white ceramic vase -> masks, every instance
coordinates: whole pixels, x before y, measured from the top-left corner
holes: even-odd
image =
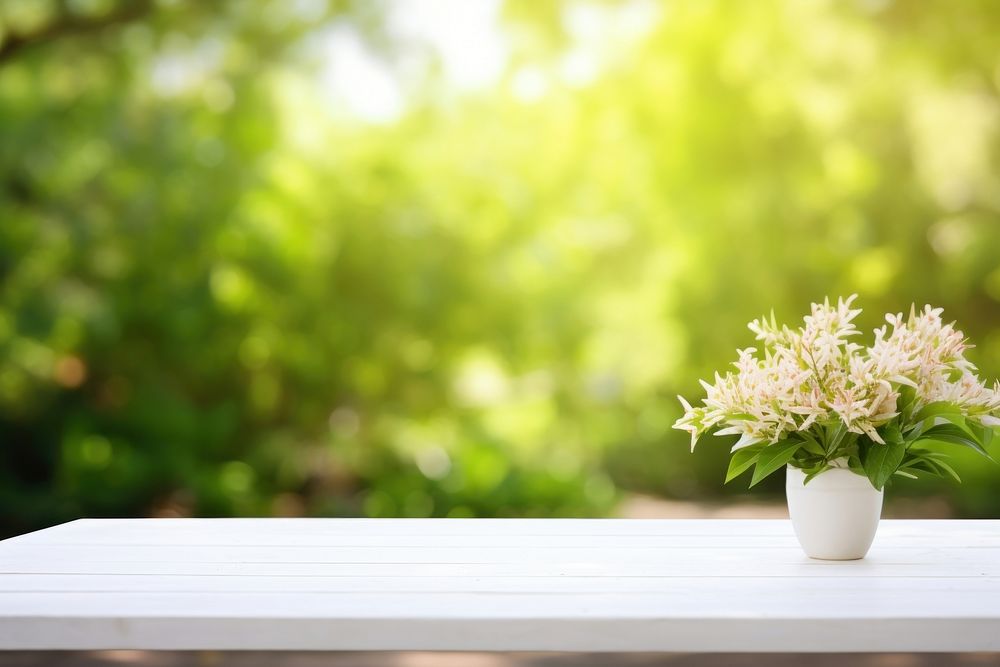
[[[832,468],[819,474],[804,485],[805,475],[802,470],[789,465],[786,472],[786,493],[790,517],[800,545],[810,558],[828,560],[852,560],[864,558],[873,541],[881,515],[883,492],[875,489],[867,478],[857,474],[846,468]]]

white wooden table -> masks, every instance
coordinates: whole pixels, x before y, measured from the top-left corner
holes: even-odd
[[[819,562],[802,556],[787,521],[219,519],[156,519],[148,520],[81,520],[0,542],[0,649],[221,649],[682,651],[1000,651],[1000,521],[883,521],[869,558],[854,562]]]

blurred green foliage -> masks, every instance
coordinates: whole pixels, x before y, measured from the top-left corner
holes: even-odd
[[[722,486],[727,449],[721,442],[688,454],[685,434],[669,430],[679,413],[674,394],[697,394],[697,379],[724,367],[752,338],[744,323],[773,307],[781,319],[797,318],[810,301],[859,291],[868,327],[884,312],[926,302],[944,306],[979,346],[973,355],[987,378],[1000,375],[1000,55],[996,48],[1000,5],[990,2],[509,2],[485,18],[504,56],[489,79],[486,46],[454,5],[412,3],[407,12],[437,11],[427,43],[393,28],[406,3],[26,0],[0,5],[0,528],[6,535],[81,515],[272,514],[407,516],[602,515],[633,491],[686,499],[745,493],[743,485]],[[1000,470],[959,459],[964,486],[901,482],[889,495],[944,493],[959,515],[1000,516]],[[469,67],[481,80],[461,86],[448,71]],[[778,493],[779,481],[754,493]]]

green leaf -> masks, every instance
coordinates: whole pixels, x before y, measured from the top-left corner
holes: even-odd
[[[725,481],[727,483],[741,474],[756,462],[757,457],[766,445],[766,443],[759,443],[736,450],[731,457]]]
[[[906,444],[901,435],[898,428],[891,425],[884,430],[883,436],[886,442],[883,446],[875,442],[869,446],[863,461],[863,467],[868,478],[876,489],[881,490],[887,481],[900,466],[903,460],[906,450]]]
[[[961,479],[957,473],[950,465],[939,459],[934,459],[936,460],[929,461],[932,465],[940,469],[942,469],[956,481],[961,483]]]
[[[959,428],[951,424],[945,424],[936,426],[923,433],[913,444],[925,444],[930,443],[953,444],[968,447],[990,460],[994,460],[989,453],[975,438],[970,436],[967,430]]]
[[[829,468],[825,466],[820,466],[813,470],[807,473],[803,481],[803,485],[807,485],[812,479]]]
[[[796,434],[803,439],[803,448],[810,453],[823,457],[826,453],[819,441],[810,433],[806,431],[801,431]]]
[[[983,429],[983,436],[981,439],[982,444],[985,446],[989,446],[989,445],[997,434],[997,428],[992,426],[988,426],[980,424],[979,426]]]
[[[900,474],[904,471],[928,473],[940,477],[950,476],[957,481],[961,481],[957,473],[943,459],[948,458],[946,453],[911,446],[906,453],[905,461],[896,472]]]
[[[970,438],[978,443],[978,438],[975,432],[968,425],[965,417],[960,414],[942,414],[937,416],[947,421],[954,425]]]
[[[925,458],[930,459],[944,459],[949,458],[947,454],[933,450],[919,450],[912,448],[907,451],[908,455],[912,454],[917,459]]]
[[[911,408],[912,405],[916,396],[916,391],[914,387],[907,385],[900,385],[898,392],[899,396],[897,399],[897,411],[904,413]]]
[[[847,432],[845,424],[841,421],[838,420],[835,424],[828,426],[826,430],[826,444],[828,452],[833,452],[840,444]]]
[[[966,420],[967,428],[972,431],[975,436],[976,441],[984,447],[989,446],[993,439],[995,433],[993,427],[983,425],[974,419],[970,418]]]
[[[970,448],[991,461],[996,462],[994,458],[979,445],[971,440],[958,438],[950,438],[946,436],[940,436],[932,439],[922,438],[917,442],[924,445],[929,444],[948,444],[964,446]]]
[[[758,456],[750,486],[752,487],[781,467],[787,464],[802,445],[802,440],[785,440],[764,447]]]
[[[933,461],[921,459],[917,460],[911,461],[903,465],[897,472],[898,473],[903,470],[916,471],[927,473],[940,477],[944,476],[943,471],[933,466]]]
[[[936,416],[942,416],[950,414],[957,415],[961,415],[961,408],[957,405],[949,401],[936,401],[923,406],[913,417],[913,421],[922,421],[928,418]]]
[[[925,428],[931,425],[928,421],[921,421],[909,422],[909,418],[905,416],[901,417],[902,431],[905,437],[910,440],[916,439]]]
[[[950,438],[960,438],[966,440],[974,440],[974,436],[969,433],[966,429],[959,428],[953,424],[949,423],[934,426],[926,431],[921,435],[920,439],[941,439],[941,436],[946,436]]]

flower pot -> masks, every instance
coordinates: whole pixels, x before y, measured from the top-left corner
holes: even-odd
[[[790,517],[800,545],[810,558],[828,560],[851,560],[863,558],[872,544],[881,515],[883,492],[875,489],[867,478],[857,474],[846,468],[833,468],[819,474],[804,485],[805,475],[802,470],[789,465],[786,472],[786,493]]]

